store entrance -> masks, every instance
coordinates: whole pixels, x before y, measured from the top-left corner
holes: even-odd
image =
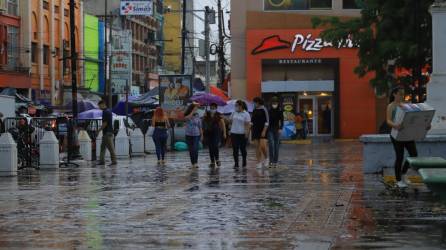
[[[331,93],[321,93],[317,95],[299,95],[298,100],[298,104],[297,109],[300,113],[304,115],[304,119],[306,120],[306,124],[307,134],[311,136],[333,136],[334,113],[333,108],[333,98]]]

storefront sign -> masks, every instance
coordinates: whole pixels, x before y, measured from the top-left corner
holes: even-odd
[[[121,6],[120,10],[121,15],[127,15],[152,16],[153,14],[153,1],[151,0],[148,0],[144,1],[121,1]]]
[[[127,85],[131,85],[132,79],[132,32],[129,30],[115,31],[114,29],[112,32],[112,43],[111,50],[112,54],[111,63],[111,72],[112,90],[114,94],[122,94],[126,93],[127,89]]]
[[[282,39],[277,35],[270,36],[262,40],[259,46],[253,49],[251,53],[253,55],[264,53],[269,51],[285,49],[290,49],[291,53],[295,53],[299,49],[306,52],[316,51],[314,52],[320,51],[325,48],[356,48],[356,47],[351,39],[347,39],[340,42],[338,46],[336,47],[331,43],[324,41],[319,37],[314,38],[312,34],[303,34],[299,33],[294,36],[294,38],[292,42]]]
[[[184,112],[186,108],[187,103],[192,94],[192,76],[188,75],[160,75],[159,80],[160,102],[162,107],[171,119],[176,119],[180,120],[184,118]]]
[[[263,65],[301,65],[316,64],[320,64],[327,63],[331,60],[330,59],[316,58],[309,58],[305,59],[267,59],[262,61],[263,63]]]

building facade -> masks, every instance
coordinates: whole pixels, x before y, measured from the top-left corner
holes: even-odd
[[[21,26],[20,39],[21,48],[25,48],[25,53],[21,53],[21,59],[24,65],[31,69],[31,81],[32,95],[33,99],[44,100],[57,105],[62,103],[64,87],[71,86],[71,62],[69,58],[71,54],[70,40],[70,19],[69,0],[37,0],[35,1],[20,1]],[[75,27],[76,49],[79,58],[83,58],[83,18],[83,10],[82,1],[76,0],[75,17],[76,23]],[[78,59],[78,80],[77,84],[81,87],[83,82],[82,63]]]
[[[383,119],[384,108],[383,101],[376,98],[368,77],[360,78],[352,72],[359,62],[355,45],[349,40],[343,41],[342,47],[336,48],[321,39],[319,35],[322,30],[313,28],[312,19],[315,16],[325,17],[338,16],[342,19],[359,17],[360,13],[355,1],[347,0],[249,0],[245,1],[232,1],[231,12],[232,56],[231,93],[234,98],[244,98],[251,99],[256,96],[263,96],[268,100],[273,96],[279,96],[288,119],[292,120],[296,112],[308,117],[308,132],[314,136],[330,136],[338,138],[355,138],[365,133],[375,133]]]
[[[21,47],[20,42],[21,21],[20,4],[20,0],[0,0],[0,88],[15,88],[22,92],[22,94],[27,94],[27,91],[31,86],[30,66],[26,62],[22,56],[27,53],[27,49]]]
[[[103,0],[84,0],[84,9],[86,13],[97,16],[103,21],[106,12],[109,18],[107,26],[117,30],[130,30],[132,34],[132,89],[139,88],[142,92],[158,81],[158,76],[157,71],[158,67],[158,56],[163,48],[162,44],[159,44],[163,41],[157,37],[158,32],[162,25],[163,18],[159,16],[163,14],[162,6],[162,1],[157,0],[153,0],[153,16],[120,16],[120,0],[108,0],[107,3]]]

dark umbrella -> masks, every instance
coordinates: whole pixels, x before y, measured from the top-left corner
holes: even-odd
[[[215,103],[219,106],[225,106],[226,104],[226,103],[221,97],[211,94],[207,93],[203,93],[201,94],[195,95],[190,98],[191,101],[197,102],[202,105],[208,106],[213,103]]]
[[[98,109],[99,108],[97,104],[95,102],[88,100],[78,100],[77,104],[78,110],[78,112],[82,113],[82,112],[94,109]],[[71,103],[69,103],[65,105],[65,108],[69,109],[73,108],[72,107]]]
[[[90,109],[92,110],[85,111],[78,114],[78,119],[101,119],[102,117],[103,111],[99,109]],[[116,116],[116,114],[112,114],[115,116]]]

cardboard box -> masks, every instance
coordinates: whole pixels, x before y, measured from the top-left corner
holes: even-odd
[[[391,133],[392,137],[399,141],[416,141],[423,140],[426,136],[428,131],[427,129],[432,122],[435,112],[435,110],[427,104],[423,103],[416,104],[403,104],[397,108],[395,119],[395,123],[403,125],[401,130],[392,129]]]

